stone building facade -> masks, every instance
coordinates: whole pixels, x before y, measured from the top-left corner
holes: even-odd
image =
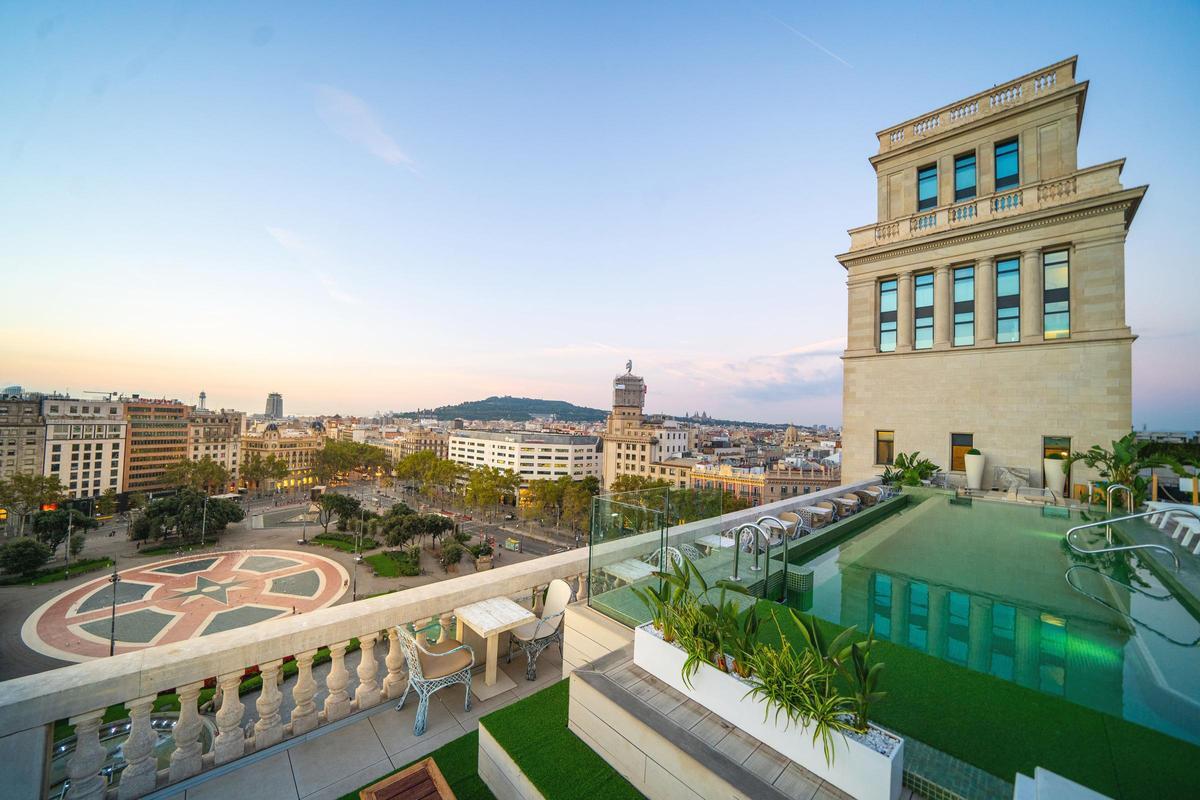
[[[188,423],[188,458],[194,461],[200,461],[207,457],[219,464],[230,473],[231,488],[238,486],[241,457],[241,436],[245,428],[245,416],[243,412],[222,409],[218,411],[196,408],[192,413]]]
[[[684,455],[692,447],[688,429],[671,420],[648,418],[643,413],[645,396],[647,389],[643,378],[632,374],[631,370],[614,378],[613,407],[602,436],[603,442],[603,488],[608,489],[619,475],[628,474],[652,478],[651,465]]]
[[[172,489],[165,477],[167,471],[174,464],[188,457],[188,423],[191,407],[178,401],[135,398],[123,399],[124,416],[127,421],[124,474],[124,490],[128,492],[150,493]]]
[[[240,444],[242,463],[257,455],[265,459],[273,456],[282,460],[288,465],[289,473],[286,478],[272,482],[273,487],[278,490],[290,491],[315,485],[317,478],[314,471],[318,454],[324,447],[326,440],[325,432],[321,430],[284,427],[271,422],[260,432],[242,435]]]
[[[850,230],[851,249],[838,257],[848,276],[848,339],[844,357],[844,479],[854,481],[880,473],[897,452],[920,451],[961,480],[964,453],[973,446],[988,459],[984,488],[998,466],[1027,470],[1031,485],[1043,485],[1043,453],[1082,449],[1123,436],[1131,428],[1131,331],[1125,320],[1124,240],[1147,187],[1125,188],[1120,181],[1123,159],[1081,168],[1075,159],[1088,83],[1075,81],[1076,61],[1073,57],[877,133],[880,151],[870,159],[878,180],[878,222]],[[1078,465],[1072,482],[1087,480]]]
[[[19,474],[40,474],[43,466],[43,447],[45,439],[45,427],[41,412],[39,400],[13,396],[0,396],[0,478],[9,478]]]
[[[124,492],[125,464],[127,453],[127,424],[122,403],[114,400],[83,400],[74,398],[52,396],[41,399],[41,409],[46,425],[43,461],[43,475],[58,477],[72,498],[98,497],[110,489],[117,493]]]

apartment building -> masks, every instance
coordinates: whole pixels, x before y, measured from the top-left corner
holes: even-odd
[[[486,466],[518,472],[523,484],[533,480],[556,480],[564,475],[578,481],[590,476],[599,479],[603,470],[598,437],[547,433],[456,430],[448,435],[448,459],[470,467]]]
[[[672,421],[644,415],[644,405],[647,388],[643,378],[632,374],[631,363],[625,374],[616,376],[613,382],[613,407],[602,436],[603,444],[603,485],[607,490],[619,475],[628,474],[651,478],[650,465],[689,453],[694,440],[688,429]]]
[[[288,477],[274,482],[274,488],[288,490],[315,485],[317,480],[314,470],[317,456],[327,442],[324,431],[314,427],[309,429],[284,427],[271,422],[262,431],[242,435],[240,445],[243,462],[256,455],[265,458],[273,456],[286,462],[290,471]]]
[[[754,506],[839,485],[841,481],[840,470],[816,469],[811,470],[786,468],[740,467],[724,464],[697,464],[691,469],[690,487],[699,490],[719,490],[727,494],[751,501]]]
[[[126,423],[125,463],[123,470],[124,491],[150,493],[172,488],[165,479],[165,474],[172,465],[188,457],[189,449],[188,422],[192,408],[178,401],[143,399],[135,395],[121,400]]]
[[[219,464],[230,473],[232,486],[236,487],[239,477],[239,469],[241,461],[241,437],[245,429],[245,413],[223,409],[218,411],[197,408],[192,411],[187,428],[187,457],[193,461],[200,461],[207,457]]]
[[[416,428],[402,432],[394,441],[393,448],[398,457],[402,458],[419,452],[428,451],[433,452],[437,458],[444,459],[448,458],[450,434],[445,431],[422,428]]]
[[[123,493],[128,440],[128,423],[125,417],[123,403],[112,400],[101,401],[52,396],[41,399],[40,409],[45,425],[42,474],[57,477],[73,498],[97,497],[110,490]]]
[[[651,462],[648,477],[653,480],[665,481],[675,488],[685,489],[689,487],[693,468],[703,462],[695,458],[676,457],[663,461]]]
[[[848,273],[848,341],[844,356],[844,478],[853,481],[879,473],[900,452],[921,451],[961,481],[966,451],[976,447],[988,459],[984,489],[1000,466],[1028,476],[1030,485],[1043,485],[1042,456],[1107,442],[1131,430],[1131,333],[1125,319],[1124,240],[1147,187],[1125,188],[1120,181],[1124,159],[1080,168],[1076,150],[1089,83],[1076,80],[1076,59],[1072,57],[878,132],[879,152],[870,159],[877,176],[878,222],[850,230],[850,250],[837,257]]]
[[[43,467],[43,449],[45,438],[45,427],[39,400],[18,396],[6,395],[0,397],[0,478],[9,478],[18,474],[40,474]]]

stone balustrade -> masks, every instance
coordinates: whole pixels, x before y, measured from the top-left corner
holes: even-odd
[[[1125,161],[1118,160],[1080,170],[1068,176],[1055,178],[979,197],[969,201],[920,212],[907,217],[850,229],[851,252],[944,232],[951,229],[983,223],[1017,213],[1031,212],[1121,190],[1120,174]]]
[[[8,786],[17,797],[44,797],[48,788],[29,776],[47,776],[51,733],[56,722],[65,719],[75,727],[76,745],[67,765],[69,800],[99,800],[108,796],[129,800],[284,743],[401,695],[408,680],[395,626],[410,624],[422,629],[437,621],[440,640],[450,635],[453,608],[500,595],[528,601],[554,579],[566,579],[586,597],[588,550],[577,549],[397,592],[178,643],[81,663],[0,683],[0,749],[16,767],[0,768],[0,777],[24,776],[32,785]],[[126,764],[115,793],[101,770],[108,754],[100,739],[100,728],[107,708],[122,703],[129,716],[129,735],[122,748]],[[177,691],[181,708],[173,729],[176,745],[166,769],[159,770],[153,749],[156,738],[150,714],[158,693]],[[210,753],[202,753],[201,690],[215,679],[216,734]],[[253,666],[258,668],[263,684],[254,706],[258,718],[253,725],[243,724],[246,708],[239,695],[239,686]],[[313,701],[318,689],[312,666],[319,649],[328,647],[331,664],[325,679],[326,696],[320,709]],[[288,658],[295,661],[297,675],[290,687],[294,708],[287,720],[282,715],[281,672]],[[361,652],[354,689],[344,658],[352,639],[357,639]],[[382,681],[375,647],[387,645]]]
[[[1071,58],[1046,68],[948,105],[932,113],[884,130],[877,133],[880,154],[916,143],[928,138],[970,123],[976,120],[1040,98],[1050,93],[1066,89],[1073,85],[1076,60]]]

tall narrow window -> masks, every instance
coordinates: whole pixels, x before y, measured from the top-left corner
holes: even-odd
[[[879,465],[892,465],[894,460],[894,431],[876,430],[876,444],[875,448],[876,452],[875,463]]]
[[[973,448],[973,434],[965,433],[951,433],[951,471],[957,472],[961,472],[965,471],[965,456],[968,451]]]
[[[933,344],[934,276],[931,272],[916,276],[914,283],[914,349],[931,349]]]
[[[895,279],[879,282],[879,352],[893,352],[896,347],[897,325],[897,283]]]
[[[1019,185],[1019,148],[1017,138],[1013,139],[997,144],[995,148],[995,187],[997,191]]]
[[[1049,340],[1070,337],[1069,285],[1069,257],[1066,250],[1043,254],[1044,276],[1044,339]]]
[[[1014,343],[1020,341],[1020,258],[1014,257],[997,260],[996,268],[996,343]]]
[[[961,155],[955,158],[955,203],[976,197],[976,158],[975,153]]]
[[[974,267],[969,266],[953,269],[954,292],[954,325],[953,346],[970,346],[974,344]]]
[[[1071,437],[1043,436],[1043,459],[1048,458],[1056,454],[1065,457],[1070,456]]]
[[[918,210],[923,210],[935,207],[937,203],[937,170],[936,165],[931,165],[918,170]]]

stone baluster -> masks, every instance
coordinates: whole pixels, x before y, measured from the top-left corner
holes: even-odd
[[[347,716],[351,710],[350,696],[346,690],[349,678],[345,665],[345,652],[350,642],[345,641],[330,645],[331,667],[326,679],[326,686],[328,691],[323,708],[326,722],[332,722]]]
[[[313,699],[317,688],[312,673],[313,662],[316,650],[309,650],[294,656],[298,667],[298,677],[292,691],[294,706],[291,716],[291,735],[296,736],[309,732],[316,728],[318,723],[318,713]]]
[[[447,641],[449,639],[453,638],[452,629],[453,616],[451,612],[447,611],[438,617],[438,621],[440,629],[438,639],[439,643]]]
[[[283,727],[279,711],[282,701],[282,697],[279,687],[279,673],[283,660],[276,660],[260,665],[260,673],[262,680],[262,688],[256,703],[256,708],[259,718],[254,726],[254,749],[260,751],[280,742],[283,734]]]
[[[394,626],[387,631],[388,641],[388,651],[385,661],[387,674],[383,682],[383,691],[388,699],[398,699],[404,691],[406,679],[405,672],[406,663],[398,632]]]
[[[197,707],[198,696],[203,687],[203,682],[196,682],[178,688],[180,704],[180,713],[173,730],[173,736],[176,747],[170,758],[169,779],[172,783],[199,773],[202,765],[202,744],[199,737],[203,726]]]
[[[67,765],[67,773],[70,784],[67,795],[67,800],[103,800],[107,787],[106,779],[100,774],[107,752],[104,746],[100,743],[98,729],[104,714],[104,708],[73,717],[68,720],[75,729],[76,742],[75,749]]]
[[[375,645],[378,638],[378,632],[373,632],[360,637],[360,660],[357,672],[359,683],[355,693],[355,700],[358,710],[366,709],[378,704],[381,699],[380,687],[376,677],[378,667],[374,652]]]
[[[155,789],[157,776],[157,760],[154,756],[153,750],[158,738],[151,725],[151,715],[155,694],[125,703],[125,708],[129,711],[130,725],[129,734],[122,747],[122,752],[128,766],[121,772],[118,795],[119,800],[130,800],[150,793]]]
[[[576,596],[576,600],[583,601],[588,598],[588,573],[584,572],[579,574],[576,578],[577,585]]]
[[[245,752],[245,734],[240,725],[244,712],[244,705],[238,696],[238,691],[242,676],[242,671],[221,674],[218,678],[218,691],[221,696],[221,706],[215,717],[219,733],[213,743],[214,763],[218,765],[227,763],[243,756]]]

